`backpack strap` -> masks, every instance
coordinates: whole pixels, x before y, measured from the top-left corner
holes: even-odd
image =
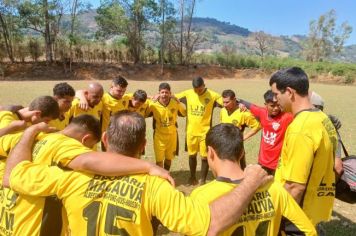
[[[338,135],[339,140],[341,144],[343,150],[346,157],[349,156],[349,155],[343,143],[340,135],[337,129],[336,131]]]

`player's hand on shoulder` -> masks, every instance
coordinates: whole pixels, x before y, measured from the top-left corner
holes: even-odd
[[[89,109],[89,105],[87,101],[87,100],[80,99],[79,104],[79,108],[82,110],[87,111]]]
[[[244,112],[245,111],[247,111],[248,110],[246,106],[244,104],[240,103],[238,103],[239,109]]]
[[[175,187],[175,183],[174,179],[170,176],[169,171],[166,170],[154,164],[152,164],[148,173],[149,175],[156,176],[160,177],[169,181],[172,186]]]
[[[273,180],[273,176],[267,174],[267,173],[261,166],[257,164],[252,164],[254,165],[247,165],[247,166],[244,171],[244,181],[252,187],[258,188],[268,183]]]
[[[40,123],[35,124],[28,127],[25,132],[31,132],[35,134],[37,134],[41,132],[48,133],[54,132],[57,131],[55,127],[52,127],[48,125],[48,124],[44,122],[40,122]]]

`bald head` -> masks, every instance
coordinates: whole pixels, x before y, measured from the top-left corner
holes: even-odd
[[[86,92],[86,97],[90,107],[92,107],[96,106],[100,102],[104,92],[103,86],[100,83],[96,82],[92,82],[88,85],[87,94]]]
[[[113,115],[110,119],[110,123],[107,131],[108,145],[108,150],[122,154],[134,157],[138,157],[142,151],[146,141],[145,136],[146,124],[144,118],[139,114],[135,112],[122,111]]]

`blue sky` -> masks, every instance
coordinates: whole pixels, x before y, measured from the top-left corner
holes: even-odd
[[[257,31],[261,30],[274,35],[279,35],[308,34],[309,22],[313,19],[317,19],[320,15],[325,13],[332,9],[336,9],[337,21],[338,26],[346,20],[353,28],[351,36],[346,43],[347,45],[356,44],[356,0],[197,0],[197,7],[195,16],[204,17],[209,17],[228,22],[247,28],[251,31]],[[96,7],[100,4],[100,0],[88,0]]]

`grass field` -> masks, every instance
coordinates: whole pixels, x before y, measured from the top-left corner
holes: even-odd
[[[356,102],[356,86],[350,86],[316,84],[311,83],[311,89],[319,93],[325,99],[325,112],[336,115],[342,122],[341,134],[349,153],[356,153],[356,122],[353,120],[356,116],[356,109],[353,107]],[[60,81],[23,81],[19,82],[0,82],[0,104],[21,104],[25,106],[35,97],[41,95],[51,95],[53,86]],[[244,80],[224,79],[222,80],[206,80],[206,86],[220,93],[227,88],[234,90],[237,96],[253,103],[263,105],[263,100],[262,96],[265,91],[269,89],[268,80]],[[332,221],[326,224],[327,235],[356,235],[356,206],[336,201],[334,209],[334,216]],[[174,160],[172,167],[172,174],[176,179],[178,188],[185,193],[189,193],[193,188],[185,186],[188,176],[189,169],[188,167],[187,154],[184,150],[184,134],[185,120],[181,118],[179,121],[179,128],[180,150],[179,156]],[[160,81],[129,81],[128,92],[133,92],[137,89],[144,89],[149,94],[156,94]],[[260,133],[258,134],[245,143],[247,163],[256,163],[259,146]],[[154,161],[154,157],[152,145],[152,123],[151,119],[147,119],[147,134],[148,142],[144,159]],[[171,81],[172,93],[179,92],[183,90],[191,88],[191,81]],[[89,81],[68,81],[74,88],[79,89],[85,88]],[[217,108],[214,112],[213,122],[215,125],[218,121],[219,110]],[[100,81],[103,85],[105,89],[109,88],[110,81]],[[162,234],[170,234],[163,230]]]

